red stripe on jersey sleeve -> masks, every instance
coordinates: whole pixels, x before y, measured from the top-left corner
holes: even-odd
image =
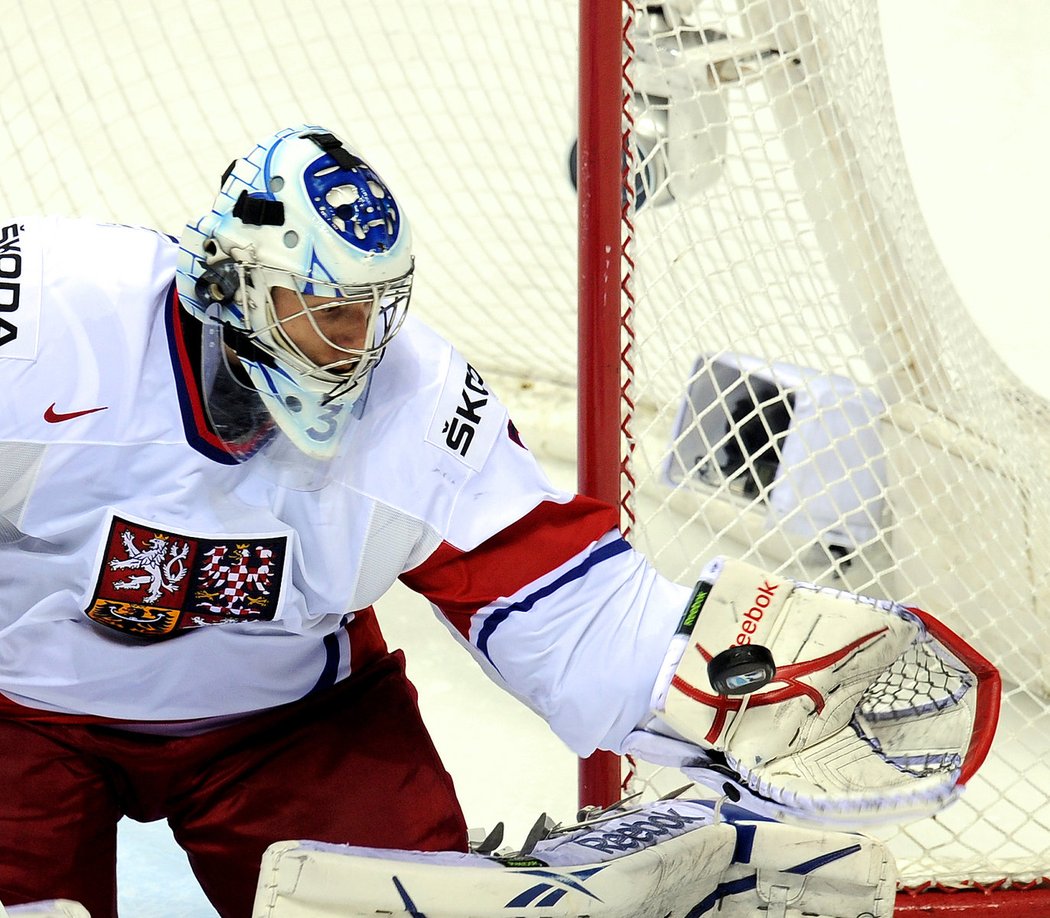
[[[614,506],[583,496],[576,496],[568,503],[543,502],[525,516],[470,551],[463,551],[445,542],[421,565],[403,574],[400,579],[410,588],[427,597],[465,638],[469,637],[470,621],[472,614],[500,597],[510,596],[561,565],[618,526],[618,514]]]

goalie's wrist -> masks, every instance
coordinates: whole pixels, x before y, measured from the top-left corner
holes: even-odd
[[[701,610],[723,566],[723,558],[717,556],[706,564],[681,614],[678,625],[669,643],[667,652],[655,682],[650,707],[654,713],[664,710],[667,696],[674,674],[680,663],[687,648]]]

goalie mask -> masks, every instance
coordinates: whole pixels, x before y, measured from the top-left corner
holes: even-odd
[[[371,373],[404,320],[410,296],[413,265],[409,230],[399,205],[381,178],[359,155],[323,127],[303,126],[280,131],[229,166],[211,212],[184,229],[176,280],[181,305],[202,323],[201,385],[209,419],[235,459],[247,459],[263,440],[260,417],[272,418],[300,452],[322,461],[336,455],[355,406],[366,392]]]

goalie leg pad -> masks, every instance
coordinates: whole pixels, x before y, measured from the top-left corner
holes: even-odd
[[[828,918],[891,917],[897,876],[892,858],[882,843],[857,835],[792,827],[764,820],[741,808],[726,806],[719,822],[710,801],[664,801],[556,834],[540,843],[525,857],[393,851],[301,841],[278,842],[264,854],[253,918],[361,918],[378,914],[408,918],[479,918],[538,915],[548,918],[695,918],[708,914],[726,918],[824,916]]]

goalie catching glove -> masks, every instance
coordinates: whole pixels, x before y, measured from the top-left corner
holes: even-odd
[[[777,577],[742,562],[718,559],[706,568],[671,645],[653,696],[653,720],[628,738],[625,751],[651,762],[680,767],[689,778],[714,789],[740,792],[750,808],[787,821],[847,826],[914,819],[938,811],[953,799],[986,756],[998,718],[1000,683],[996,669],[936,619],[921,610]]]

